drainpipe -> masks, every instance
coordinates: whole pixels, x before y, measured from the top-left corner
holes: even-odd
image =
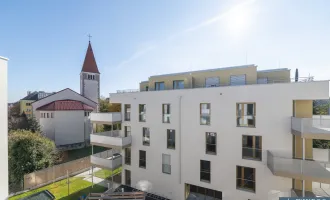
[[[181,178],[182,180],[181,173],[182,164],[181,153],[181,148],[182,144],[181,137],[181,104],[182,96],[179,96],[179,139],[180,143],[179,148],[179,182],[181,185]]]
[[[302,162],[301,168],[302,174],[303,172],[303,163],[305,159],[305,138],[302,138],[303,141],[302,142],[303,151],[302,152],[302,159],[301,163]],[[302,180],[302,197],[305,197],[305,180]]]

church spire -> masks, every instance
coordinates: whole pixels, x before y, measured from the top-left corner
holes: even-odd
[[[95,58],[93,52],[92,47],[90,41],[89,42],[89,43],[85,58],[82,69],[82,72],[87,72],[100,74],[100,73],[97,66]]]

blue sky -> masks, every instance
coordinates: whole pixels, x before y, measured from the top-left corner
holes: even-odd
[[[92,35],[92,45],[101,75],[101,94],[105,96],[120,89],[137,89],[140,81],[147,80],[149,76],[159,74],[248,64],[257,64],[259,69],[290,68],[292,76],[297,67],[301,76],[313,75],[318,80],[330,79],[330,1],[324,0],[241,0],[167,0],[113,1],[103,0],[94,1],[88,0],[28,1],[10,0],[1,3],[0,56],[9,57],[9,101],[12,102],[24,97],[28,90],[58,91],[65,88],[70,88],[79,92],[79,76],[88,43],[88,33]]]

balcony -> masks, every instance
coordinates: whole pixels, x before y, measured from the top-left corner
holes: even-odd
[[[118,130],[114,131],[110,131],[98,133],[95,133],[91,134],[90,139],[92,145],[103,146],[103,147],[114,148],[120,149],[125,148],[131,145],[132,140],[131,136],[123,137],[120,135],[120,131]]]
[[[307,160],[295,159],[291,158],[289,153],[283,154],[285,153],[279,152],[267,151],[267,165],[268,167],[274,175],[284,177],[297,179],[302,180],[309,180],[315,182],[326,183],[330,184],[330,171],[329,173],[330,168],[326,168],[322,163],[315,161],[311,160]]]
[[[117,150],[108,150],[106,151],[91,155],[91,161],[92,165],[102,168],[106,168],[112,170],[116,169],[122,166],[122,157],[119,153],[121,152]]]
[[[301,136],[301,137],[309,139],[319,139],[330,140],[330,116],[314,116],[311,118],[298,118],[292,117],[291,121],[291,125],[292,133],[295,135]]]
[[[122,121],[122,117],[120,112],[110,112],[108,113],[92,113],[90,114],[90,118],[91,122],[101,124],[109,124],[120,123]]]

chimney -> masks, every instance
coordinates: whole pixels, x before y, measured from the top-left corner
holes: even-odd
[[[31,93],[31,91],[27,91],[27,95],[30,95]]]

